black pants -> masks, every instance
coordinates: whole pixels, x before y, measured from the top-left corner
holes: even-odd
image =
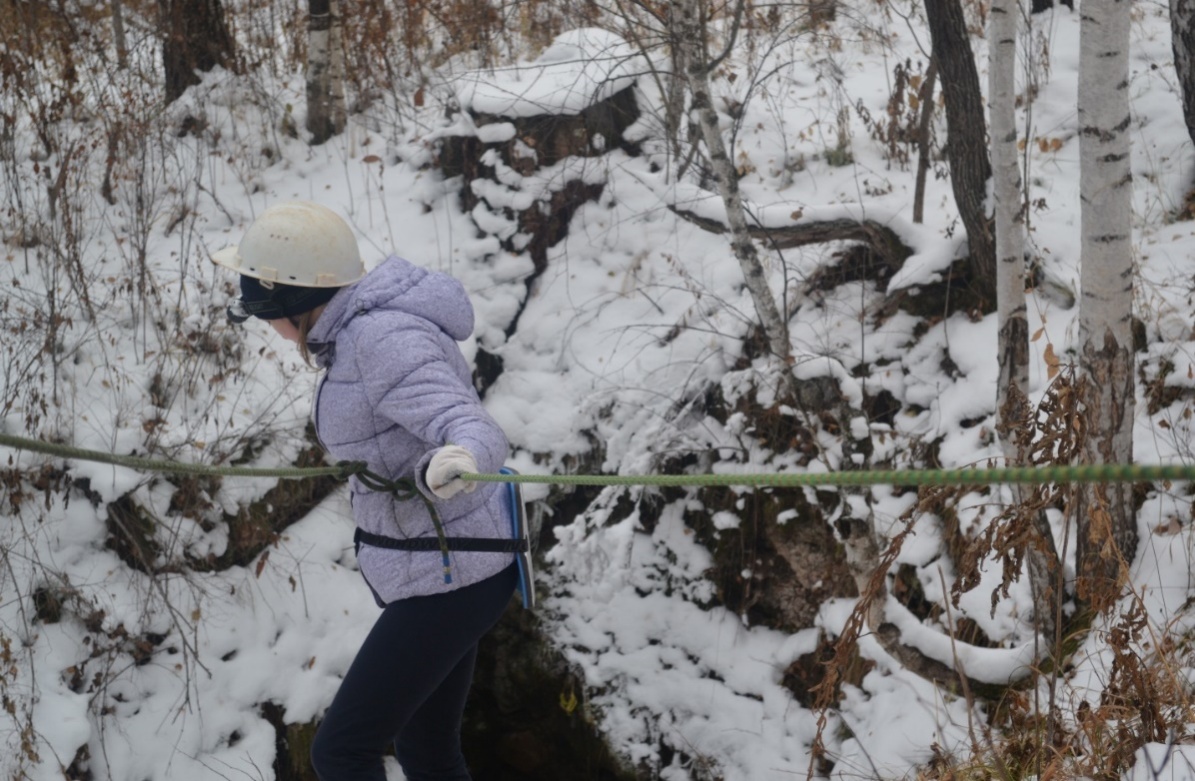
[[[407,781],[470,781],[461,748],[460,727],[480,637],[495,624],[509,603],[518,577],[514,565],[487,580],[447,593],[401,600],[386,606],[351,665],[318,730],[311,751],[312,764],[321,781],[385,781],[383,758],[388,743],[392,741]]]

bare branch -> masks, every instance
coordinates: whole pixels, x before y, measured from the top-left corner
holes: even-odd
[[[898,269],[912,253],[912,249],[908,247],[894,230],[888,226],[872,220],[855,220],[840,218],[808,222],[777,228],[768,228],[756,225],[747,226],[747,231],[753,239],[768,240],[776,249],[781,250],[834,241],[856,241],[868,245],[877,256],[894,269]],[[726,225],[718,221],[669,205],[670,210],[687,221],[712,233],[726,233],[728,229]]]

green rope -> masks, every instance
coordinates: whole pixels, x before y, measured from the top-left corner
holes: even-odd
[[[1092,465],[1052,465],[1032,467],[890,470],[872,470],[808,473],[734,473],[691,475],[594,475],[462,474],[461,478],[467,481],[602,486],[698,486],[794,487],[892,485],[899,486],[1134,482],[1195,480],[1195,465],[1096,464]],[[260,468],[186,463],[135,456],[125,456],[0,434],[0,446],[72,459],[85,460],[124,466],[138,471],[219,476],[264,477],[288,479],[328,476],[344,479],[354,475],[376,490],[413,490],[413,485],[395,483],[370,473],[362,463],[348,462],[326,467],[294,467]]]
[[[0,433],[0,446],[40,453],[70,459],[83,460],[122,466],[138,471],[213,476],[265,477],[273,478],[296,479],[311,477],[328,476],[344,479],[353,474],[360,474],[364,469],[364,464],[348,463],[324,467],[295,467],[261,468],[187,463],[128,455],[120,455],[47,442],[16,437]]]
[[[259,468],[186,463],[135,456],[126,456],[16,437],[0,433],[0,445],[65,458],[112,464],[146,472],[219,476],[264,477],[287,479],[327,476],[343,479],[355,474],[363,485],[371,490],[391,493],[402,502],[417,497],[423,501],[432,520],[439,542],[443,562],[445,583],[451,583],[450,565],[446,534],[441,520],[432,502],[418,491],[414,481],[403,479],[389,480],[370,471],[361,462],[346,462],[330,467],[297,467]]]
[[[490,482],[543,483],[570,485],[611,486],[740,486],[773,487],[896,485],[900,486],[1073,483],[1092,483],[1195,480],[1195,465],[1144,465],[1100,464],[997,468],[969,468],[942,470],[868,470],[821,473],[736,473],[689,475],[628,475],[606,476],[581,475],[483,474],[465,473],[460,478],[467,481]]]

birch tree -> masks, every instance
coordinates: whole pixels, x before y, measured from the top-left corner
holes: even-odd
[[[320,144],[344,130],[346,119],[343,85],[343,30],[333,0],[309,0],[307,83],[306,87],[307,107],[307,130],[311,133],[313,143]]]
[[[1080,361],[1084,425],[1084,460],[1089,463],[1132,462],[1132,427],[1134,419],[1134,358],[1131,334],[1133,283],[1131,232],[1130,108],[1128,100],[1130,0],[1084,0],[1081,17],[1078,110],[1080,146],[1081,248]],[[1138,542],[1131,484],[1109,483],[1080,486],[1077,513],[1077,595],[1082,602],[1097,610],[1108,607],[1119,593]]]
[[[696,118],[727,214],[727,223],[732,237],[731,246],[743,272],[745,284],[751,296],[772,354],[786,363],[792,353],[787,324],[781,315],[774,296],[768,284],[765,269],[750,233],[739,186],[738,175],[728,154],[711,98],[709,74],[732,50],[746,0],[737,0],[730,36],[723,53],[711,59],[706,44],[705,10],[702,0],[673,0],[670,8],[674,38],[673,45],[681,49],[682,55],[678,60],[685,64],[685,76],[691,96],[690,111]],[[791,372],[785,370],[782,374],[789,384],[790,395],[795,396]]]
[[[999,362],[998,405],[1001,433],[1007,446],[1014,427],[1022,425],[1027,411],[1023,408],[1028,382],[1028,329],[1026,312],[1022,197],[1017,145],[1015,98],[1016,47],[1020,9],[1016,0],[993,0],[989,18],[991,48],[989,67],[989,106],[994,202],[994,222],[997,259],[997,294],[999,329]]]
[[[1025,287],[1023,196],[1017,144],[1015,79],[1017,59],[1017,42],[1022,9],[1018,0],[994,0],[989,18],[989,113],[993,178],[998,328],[997,430],[1007,465],[1023,465],[1028,444],[1019,434],[1030,430],[1030,408],[1027,394],[1029,375],[1029,339]],[[1055,590],[1052,583],[1058,560],[1048,520],[1042,513],[1035,513],[1036,538],[1026,554],[1037,627],[1044,636],[1051,639],[1055,633]],[[1026,491],[1023,486],[1009,486],[1014,503],[1022,506]]]

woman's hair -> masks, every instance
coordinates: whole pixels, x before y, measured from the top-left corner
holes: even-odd
[[[298,331],[299,339],[298,347],[301,357],[308,366],[314,366],[312,355],[307,342],[308,336],[324,307],[322,305],[290,318],[290,321]]]

